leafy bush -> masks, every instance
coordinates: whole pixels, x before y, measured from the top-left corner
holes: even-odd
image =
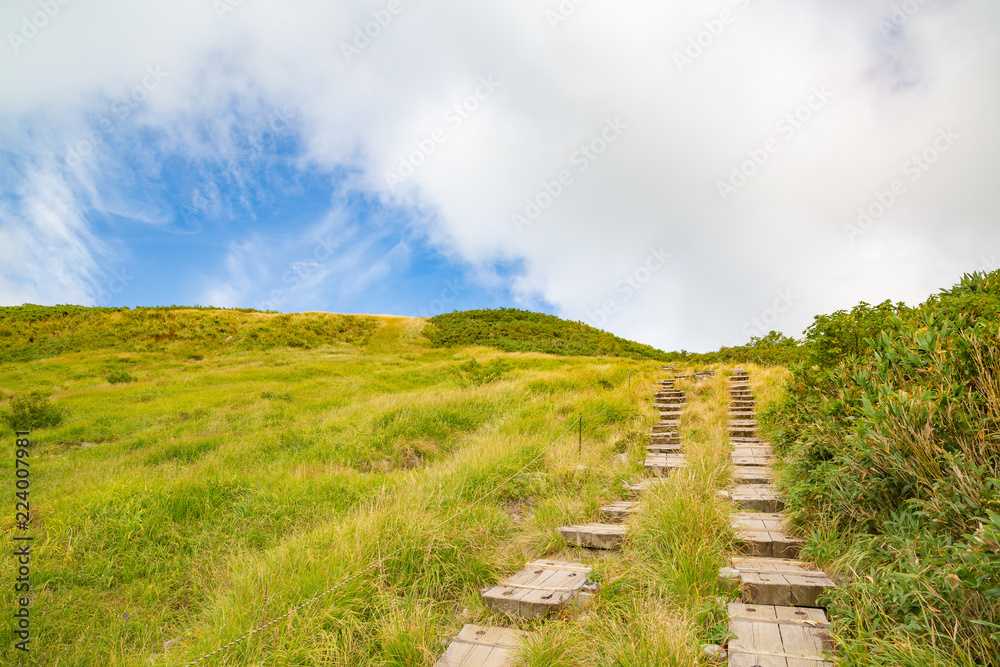
[[[802,360],[804,348],[796,339],[784,335],[779,332],[773,331],[763,337],[752,337],[749,343],[743,346],[723,347],[715,352],[700,354],[688,354],[683,358],[704,363],[724,363],[729,364],[752,363],[763,365],[778,365],[787,366]]]
[[[824,527],[837,549],[816,539],[806,548],[815,554],[840,550],[859,575],[833,593],[831,608],[849,652],[905,634],[924,657],[946,655],[949,664],[993,664],[1000,651],[1000,559],[996,543],[1000,504],[1000,273],[966,275],[960,284],[933,297],[916,309],[888,302],[817,317],[804,340],[803,361],[793,367],[787,401],[763,416],[776,447],[784,453],[787,466],[782,478],[793,511],[804,525]],[[899,655],[867,664],[898,664]]]
[[[108,382],[112,384],[125,383],[129,383],[134,381],[133,376],[123,369],[112,369],[108,375]]]
[[[12,430],[30,430],[55,426],[61,423],[63,419],[63,413],[61,409],[49,402],[49,394],[40,390],[35,390],[29,393],[15,393],[11,399],[9,409],[0,413],[0,417]]]
[[[567,356],[608,356],[640,359],[667,360],[670,355],[656,348],[617,337],[579,322],[570,322],[553,316],[514,309],[457,311],[429,319],[430,325],[424,332],[435,347],[450,347],[472,345],[488,346],[507,352],[536,352]]]
[[[495,359],[488,364],[484,365],[474,359],[462,364],[459,368],[460,372],[463,378],[475,385],[483,385],[501,379],[504,373],[508,372],[511,367],[507,361],[502,359]]]

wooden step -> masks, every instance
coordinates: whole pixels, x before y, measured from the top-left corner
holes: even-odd
[[[730,426],[728,429],[728,435],[732,438],[751,438],[756,436],[756,427],[738,427]]]
[[[772,472],[769,466],[752,466],[734,465],[732,480],[734,484],[764,484],[772,481]]]
[[[751,455],[757,456],[762,455],[773,455],[773,449],[770,443],[757,439],[750,442],[735,442],[731,441],[733,448],[733,453]]]
[[[743,603],[729,603],[728,608],[730,633],[736,636],[728,642],[729,667],[833,667],[834,663],[823,659],[823,651],[832,650],[833,646],[828,633],[830,626],[825,613],[821,609],[766,605],[750,605]]]
[[[667,482],[665,478],[654,477],[656,478],[646,479],[636,483],[623,483],[623,489],[632,497],[638,497],[649,491],[654,487],[658,485]]]
[[[661,433],[676,432],[676,426],[669,423],[677,420],[667,420],[669,421],[659,422],[654,424],[652,432],[655,433]]]
[[[509,667],[514,665],[517,657],[516,652],[521,643],[532,634],[512,629],[482,626],[467,624],[452,641],[440,659],[435,663],[435,667]]]
[[[667,476],[674,471],[687,465],[686,460],[683,454],[650,454],[646,456],[645,467],[651,474],[662,477]]]
[[[627,530],[624,526],[612,524],[587,524],[558,528],[560,535],[572,545],[581,546],[589,548],[610,550],[619,548]]]
[[[754,556],[777,558],[794,558],[798,556],[802,540],[787,534],[784,528],[786,516],[779,513],[735,513],[731,519],[731,525],[742,552]]]
[[[814,569],[807,563],[797,560],[754,557],[733,558],[731,567],[720,570],[720,577],[740,585],[743,603],[787,606],[818,607],[818,599],[826,590],[834,585],[824,572]]]
[[[733,486],[727,490],[719,491],[719,495],[726,498],[738,508],[752,512],[763,512],[770,513],[779,512],[784,508],[784,504],[774,486],[767,484],[747,484]]]
[[[491,609],[523,618],[544,618],[552,612],[560,610],[581,592],[592,569],[582,564],[547,560],[541,560],[529,563],[519,572],[491,588],[484,589],[482,596],[484,603]]]
[[[682,450],[682,445],[678,442],[656,443],[648,445],[646,447],[647,452],[651,454],[679,454]]]
[[[600,508],[601,517],[611,521],[623,521],[633,514],[640,510],[641,503],[634,501],[618,501],[606,506]]]
[[[752,447],[765,445],[770,446],[768,442],[761,438],[756,436],[751,437],[730,437],[730,443],[734,448],[741,447]]]
[[[650,440],[652,444],[676,444],[680,443],[680,434],[676,431],[665,431],[663,432],[655,432],[650,434]]]
[[[746,448],[742,448],[733,452],[731,456],[732,463],[736,466],[749,467],[768,467],[777,460],[773,455],[761,453],[759,454],[748,454]]]

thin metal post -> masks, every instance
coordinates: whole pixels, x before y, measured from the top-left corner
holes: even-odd
[[[579,433],[578,456],[579,460],[582,456],[582,438],[583,416],[581,412],[579,419]]]

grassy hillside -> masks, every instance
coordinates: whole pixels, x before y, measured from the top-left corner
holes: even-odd
[[[281,347],[313,348],[333,343],[362,342],[376,329],[377,324],[374,318],[327,314],[274,314],[245,310],[194,309],[173,307],[155,308],[97,308],[74,306],[49,307],[26,305],[17,307],[0,307],[0,363],[41,359],[67,352],[111,349],[120,352],[169,352],[181,355],[203,356],[212,352],[227,350],[265,350]]]
[[[532,352],[576,356],[611,356],[635,359],[668,360],[671,355],[650,346],[623,339],[581,323],[563,320],[553,316],[514,309],[464,311],[440,315],[430,319],[430,326],[426,333],[435,346],[448,347],[475,345],[489,346],[507,352]]]
[[[804,362],[794,367],[787,400],[769,415],[770,431],[787,464],[782,480],[798,520],[811,536],[805,553],[847,576],[831,597],[830,609],[844,665],[998,665],[1000,653],[1000,273],[971,275],[914,309],[889,302],[819,317],[806,335]]]
[[[200,664],[432,665],[463,622],[510,624],[482,607],[477,590],[539,557],[590,561],[605,587],[591,608],[540,624],[520,623],[540,635],[525,657],[527,665],[648,664],[689,666],[698,660],[700,642],[725,638],[716,573],[730,538],[713,490],[725,481],[725,394],[722,376],[697,388],[686,433],[702,461],[650,499],[624,553],[604,558],[565,547],[554,527],[596,520],[598,506],[622,497],[621,481],[641,471],[645,434],[654,421],[651,385],[660,363],[641,360],[496,352],[477,347],[432,347],[422,335],[423,320],[306,315],[293,317],[226,311],[157,310],[147,328],[134,310],[67,314],[75,328],[54,326],[51,314],[34,325],[35,341],[14,341],[7,346],[30,358],[0,363],[0,385],[6,396],[40,390],[62,421],[35,431],[31,464],[35,559],[32,564],[34,653],[28,659],[0,642],[0,663],[43,665],[185,665],[275,618],[283,619]],[[304,346],[268,345],[250,349],[230,343],[255,328],[283,332],[288,321],[299,331],[328,331],[340,321],[350,333]],[[101,316],[135,322],[132,338],[108,329]],[[70,340],[87,340],[82,350],[34,358]],[[156,322],[171,323],[174,338],[143,338]],[[7,544],[16,530],[11,509],[0,524]],[[0,564],[0,581],[14,581],[13,558]],[[207,323],[216,320],[241,325],[222,336]],[[0,476],[13,480],[13,457],[2,458]],[[14,619],[2,614],[0,635],[10,638]],[[13,590],[5,583],[0,603],[13,610]],[[333,588],[316,602],[284,618],[288,611]],[[584,414],[582,448],[573,425]],[[13,446],[13,432],[0,425],[0,437]],[[8,331],[20,328],[17,318],[6,318]]]

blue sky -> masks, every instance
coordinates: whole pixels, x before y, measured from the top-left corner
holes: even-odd
[[[207,305],[425,316],[457,309],[512,306],[548,312],[667,349],[708,350],[774,329],[797,336],[817,313],[890,298],[915,302],[973,270],[998,268],[1000,132],[1000,8],[989,0],[842,2],[755,0],[475,4],[443,0],[362,2],[187,0],[159,4],[103,0],[11,0],[0,11],[0,304]]]

